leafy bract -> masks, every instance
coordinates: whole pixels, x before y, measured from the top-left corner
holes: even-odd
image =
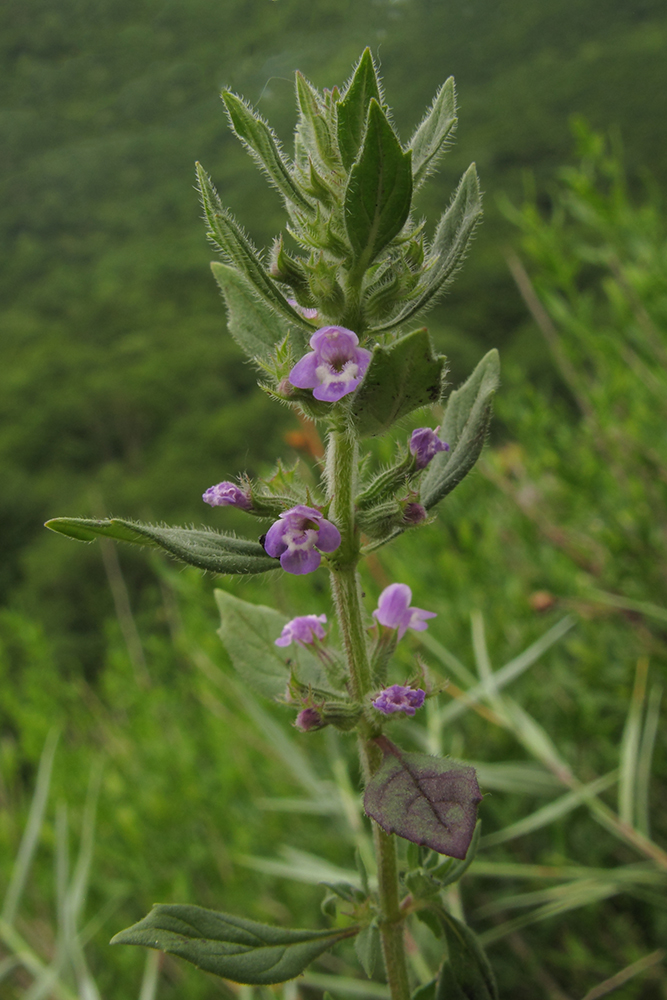
[[[372,100],[368,115],[368,121],[361,150],[351,169],[345,194],[344,215],[347,234],[357,260],[367,267],[402,229],[410,213],[412,194],[412,181],[411,150],[404,151],[384,113],[376,100]]]
[[[289,331],[288,325],[254,293],[252,287],[236,268],[217,262],[211,262],[211,270],[225,300],[228,314],[227,326],[234,339],[249,357],[266,359],[270,357],[278,343],[282,341]]]
[[[462,179],[449,207],[440,219],[426,262],[427,267],[416,292],[399,312],[390,319],[374,328],[374,332],[392,328],[405,322],[427,306],[432,305],[443,291],[463,260],[474,230],[482,215],[481,195],[475,165],[471,164]]]
[[[284,696],[291,672],[301,684],[310,685],[320,690],[330,688],[327,678],[317,658],[306,648],[294,644],[286,648],[275,646],[275,640],[280,636],[287,619],[274,609],[244,601],[222,590],[216,590],[215,595],[221,617],[221,623],[218,633],[236,671],[248,686],[267,698],[275,699]]]
[[[376,344],[364,380],[356,392],[350,413],[361,436],[382,434],[403,416],[422,406],[435,402],[439,399],[445,370],[445,357],[434,354],[430,338],[426,328],[413,332],[387,346]]]
[[[441,970],[436,990],[435,1000],[498,1000],[498,992],[494,976],[489,962],[478,940],[470,928],[453,917],[439,906],[437,912],[446,937],[448,952],[448,957]]]
[[[409,144],[413,152],[412,164],[415,189],[432,173],[440,156],[444,150],[447,139],[457,121],[454,78],[450,76],[438,91],[431,107],[418,127]]]
[[[365,811],[387,832],[396,834],[414,843],[429,847],[439,853],[464,860],[474,832],[478,805],[482,798],[476,778],[474,768],[445,759],[436,758],[420,753],[402,751],[383,736],[376,740],[384,753],[383,763],[367,785],[364,798]]]
[[[472,468],[480,455],[491,418],[492,398],[499,384],[500,372],[498,351],[493,349],[484,356],[468,379],[461,387],[450,394],[439,432],[440,438],[449,444],[449,452],[439,452],[430,463],[422,482],[420,495],[421,501],[426,509],[432,508],[459,484]]]
[[[246,146],[286,201],[309,213],[314,213],[314,208],[294,181],[274,133],[263,119],[255,112],[238,96],[228,91],[223,91],[221,96],[228,114],[232,129]]]
[[[307,965],[339,940],[356,934],[357,927],[329,931],[293,930],[275,927],[254,921],[192,905],[156,905],[145,918],[114,937],[111,943],[137,945],[153,948],[184,958],[199,968],[234,982],[251,985],[267,985],[285,982],[301,974]]]
[[[296,85],[297,97],[300,113],[297,128],[297,135],[312,158],[316,161],[320,161],[326,167],[340,166],[331,131],[325,115],[325,110],[316,91],[301,73],[297,71],[296,76]]]
[[[296,325],[308,327],[298,312],[292,308],[263,267],[259,255],[246,235],[227,209],[223,207],[212,183],[200,164],[196,164],[199,188],[206,218],[210,229],[209,236],[225,257],[244,277],[271,308]]]
[[[370,49],[366,48],[362,54],[349,85],[343,97],[337,104],[337,132],[338,144],[343,165],[347,171],[355,160],[362,143],[370,103],[373,98],[378,104],[382,104],[380,86]]]
[[[139,545],[158,547],[183,562],[205,570],[221,574],[248,574],[264,572],[278,567],[277,561],[268,556],[260,544],[212,530],[153,525],[117,518],[99,520],[81,518],[61,517],[48,520],[45,525],[52,530],[80,541],[91,542],[98,536]]]

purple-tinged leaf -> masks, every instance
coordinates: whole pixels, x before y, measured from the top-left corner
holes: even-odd
[[[394,833],[414,843],[428,847],[441,854],[464,860],[474,833],[478,806],[482,798],[473,767],[419,753],[402,751],[382,735],[376,740],[384,755],[383,763],[367,785],[364,800],[365,812],[388,833]]]

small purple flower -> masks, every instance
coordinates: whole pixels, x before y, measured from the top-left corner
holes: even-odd
[[[410,716],[414,716],[416,709],[421,708],[425,699],[425,691],[395,684],[380,692],[379,696],[372,702],[373,706],[383,714],[388,715],[398,712],[402,712]]]
[[[372,614],[380,624],[390,628],[397,628],[399,640],[403,636],[408,628],[423,632],[427,627],[426,620],[435,617],[436,613],[409,606],[412,598],[412,591],[406,584],[395,583],[384,589],[379,598],[378,607]]]
[[[238,485],[228,481],[224,481],[207,489],[202,496],[203,501],[212,506],[232,506],[247,510],[251,509],[252,505],[250,498]]]
[[[289,381],[295,387],[313,389],[314,398],[328,402],[335,402],[354,390],[363,378],[371,358],[371,354],[368,350],[358,347],[358,337],[353,331],[337,326],[329,326],[318,329],[310,338],[310,345],[313,350],[303,357],[290,372]]]
[[[306,574],[317,569],[321,560],[320,552],[331,552],[339,547],[341,540],[340,533],[334,524],[324,518],[319,510],[300,504],[280,514],[280,520],[274,523],[266,534],[264,545],[267,554],[273,557],[280,557],[281,566],[285,571],[297,575]]]
[[[314,707],[306,707],[299,712],[293,726],[303,732],[307,732],[323,728],[325,724],[319,712]]]
[[[409,449],[411,453],[415,458],[417,470],[420,470],[426,467],[437,452],[449,451],[449,445],[441,440],[438,436],[439,427],[434,430],[427,428],[417,428],[412,433],[409,444]]]
[[[293,619],[284,626],[280,637],[274,641],[277,646],[286,647],[293,641],[300,645],[311,644],[318,639],[324,639],[325,631],[322,625],[328,621],[325,613],[319,616],[313,615],[300,616]]]
[[[318,315],[318,311],[316,308],[304,307],[299,304],[295,298],[288,298],[287,301],[289,305],[307,319],[316,319]]]

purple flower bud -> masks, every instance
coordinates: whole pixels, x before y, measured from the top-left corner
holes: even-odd
[[[303,732],[311,731],[323,728],[325,724],[319,712],[314,707],[306,707],[299,712],[294,723],[296,728]]]
[[[354,390],[363,378],[371,358],[371,352],[357,346],[359,342],[356,334],[348,329],[336,326],[328,326],[318,330],[310,337],[310,345],[313,350],[304,356],[294,367],[290,373],[289,380],[294,387],[313,389],[314,398],[328,402],[335,402]]]
[[[372,614],[380,624],[390,628],[397,628],[399,640],[403,636],[408,628],[418,631],[424,631],[427,627],[426,620],[435,617],[436,613],[409,606],[412,596],[411,590],[406,584],[396,583],[384,589],[379,598],[378,607]]]
[[[313,643],[318,639],[324,639],[325,631],[321,624],[327,622],[326,613],[319,616],[311,615],[297,617],[288,622],[283,628],[281,635],[275,642],[276,646],[286,647],[293,641],[300,645]]]
[[[425,468],[436,454],[443,451],[449,451],[449,445],[441,440],[438,436],[439,427],[434,430],[427,428],[417,428],[412,433],[409,444],[409,449],[411,453],[415,458],[417,470]]]
[[[293,298],[288,298],[286,302],[290,305],[306,319],[316,319],[318,315],[318,310],[315,308],[303,307]]]
[[[274,558],[279,557],[283,570],[296,575],[306,574],[317,569],[321,561],[320,552],[331,552],[339,547],[341,540],[340,533],[334,524],[324,518],[319,510],[300,504],[280,514],[280,520],[274,523],[267,533],[264,542],[265,551]]]
[[[397,712],[401,712],[414,717],[416,709],[421,708],[425,699],[425,692],[420,689],[414,689],[396,684],[381,691],[379,695],[372,703],[374,707],[387,716]]]
[[[427,512],[423,505],[417,502],[410,502],[404,507],[403,518],[404,523],[413,526],[420,524],[427,519]]]
[[[233,506],[246,510],[250,510],[252,506],[249,496],[237,485],[228,481],[224,481],[207,489],[202,496],[204,502],[213,506]]]

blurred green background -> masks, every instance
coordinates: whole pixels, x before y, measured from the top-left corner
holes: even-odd
[[[429,634],[470,663],[470,611],[482,611],[495,665],[515,656],[569,610],[578,625],[521,682],[520,702],[538,718],[584,781],[614,767],[637,660],[648,656],[654,680],[665,669],[665,603],[667,264],[662,190],[667,179],[666,10],[657,0],[548,0],[531,5],[512,0],[251,0],[5,0],[0,11],[1,89],[0,638],[0,879],[8,878],[30,800],[42,746],[53,723],[62,729],[52,786],[79,822],[93,757],[104,759],[89,912],[116,905],[91,937],[91,962],[104,998],[138,996],[142,958],[131,949],[106,950],[107,938],[158,901],[190,901],[300,926],[319,920],[319,890],[281,878],[266,879],[234,862],[239,853],[270,853],[282,841],[350,866],[350,848],[318,817],[257,811],[257,797],[290,792],[290,779],[232,695],[219,703],[192,643],[230,674],[216,635],[212,582],[125,550],[71,545],[41,527],[50,515],[114,515],[257,531],[233,512],[203,508],[203,489],[242,471],[266,473],[277,457],[303,456],[295,416],[269,403],[226,331],[194,187],[194,160],[202,160],[223,197],[259,245],[267,245],[284,224],[280,204],[227,129],[218,93],[223,85],[240,92],[270,120],[288,149],[295,118],[292,75],[297,67],[319,87],[344,82],[365,44],[377,56],[398,130],[406,141],[440,83],[455,75],[461,114],[457,140],[419,205],[432,226],[470,160],[476,160],[485,193],[485,221],[451,293],[426,319],[458,385],[488,347],[500,347],[504,378],[484,465],[449,499],[437,524],[401,539],[368,568],[369,601],[391,579],[411,583],[417,604],[439,612]],[[529,927],[518,942],[499,941],[490,953],[506,997],[581,997],[596,983],[665,943],[665,907],[632,892]],[[608,865],[639,859],[580,812],[502,849],[517,863]],[[286,611],[328,610],[325,578],[221,582],[236,594]],[[47,957],[53,949],[50,858],[54,816],[49,811],[21,931]],[[467,719],[446,736],[445,752],[491,762],[522,753],[480,718]],[[220,989],[213,981],[169,961],[158,996],[213,997]],[[499,792],[487,804],[489,830],[509,825],[535,803]],[[620,988],[619,997],[666,997],[665,976],[658,968]],[[471,912],[493,896],[488,883],[469,888]],[[655,773],[665,776],[665,737],[658,734]],[[311,745],[324,774],[328,750],[318,734]],[[11,998],[29,987],[18,973],[8,980]],[[665,808],[654,820],[656,840],[667,835]]]

